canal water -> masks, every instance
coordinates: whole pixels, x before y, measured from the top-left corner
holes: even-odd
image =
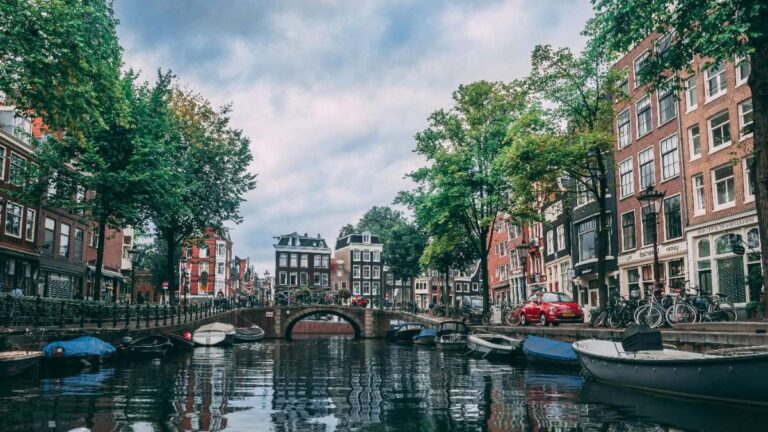
[[[329,338],[288,341],[269,341],[226,348],[197,348],[193,352],[165,359],[111,365],[98,370],[74,375],[29,377],[2,383],[0,390],[0,431],[66,431],[83,426],[95,431],[172,431],[176,430],[279,431],[653,431],[702,430],[713,431],[764,430],[768,412],[744,407],[695,402],[584,383],[578,374],[469,359],[458,353],[445,353],[429,348],[397,345],[375,340]]]

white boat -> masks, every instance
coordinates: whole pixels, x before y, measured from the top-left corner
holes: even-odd
[[[467,336],[463,334],[459,333],[450,333],[438,336],[436,340],[436,345],[440,350],[449,351],[461,351],[465,350],[467,341]]]
[[[508,336],[491,333],[478,333],[467,336],[467,349],[469,355],[478,355],[484,358],[493,357],[499,359],[507,359],[511,360],[513,356],[517,355],[520,350],[522,341]]]
[[[265,337],[265,331],[255,324],[250,327],[240,328],[235,328],[235,332],[234,342],[253,342],[261,340]]]
[[[208,346],[231,345],[234,341],[236,331],[234,326],[225,323],[215,322],[216,323],[207,324],[200,327],[193,333],[193,342],[197,345]]]

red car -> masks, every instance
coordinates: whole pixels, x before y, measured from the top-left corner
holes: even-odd
[[[544,326],[550,324],[557,325],[561,323],[582,323],[584,319],[584,314],[581,308],[571,297],[564,293],[554,292],[539,292],[530,296],[524,306],[521,316],[521,325],[525,325],[529,323],[537,322]]]
[[[363,298],[359,296],[356,296],[351,299],[351,304],[352,306],[363,307],[363,308],[367,307],[368,303],[369,303],[368,299]]]

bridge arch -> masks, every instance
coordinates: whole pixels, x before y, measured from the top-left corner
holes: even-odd
[[[358,339],[364,336],[363,334],[364,324],[360,318],[355,317],[346,310],[344,310],[349,308],[319,307],[302,308],[296,311],[296,313],[288,316],[282,333],[285,338],[290,340],[294,326],[302,320],[310,316],[318,314],[328,314],[340,317],[352,326],[354,333],[354,338]],[[363,309],[358,310],[352,310],[353,313],[363,311]]]

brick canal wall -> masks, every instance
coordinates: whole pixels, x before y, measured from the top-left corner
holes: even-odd
[[[295,325],[292,332],[295,334],[324,334],[331,335],[335,334],[344,335],[354,335],[354,330],[351,325],[345,322],[318,321],[312,320],[303,320]]]

